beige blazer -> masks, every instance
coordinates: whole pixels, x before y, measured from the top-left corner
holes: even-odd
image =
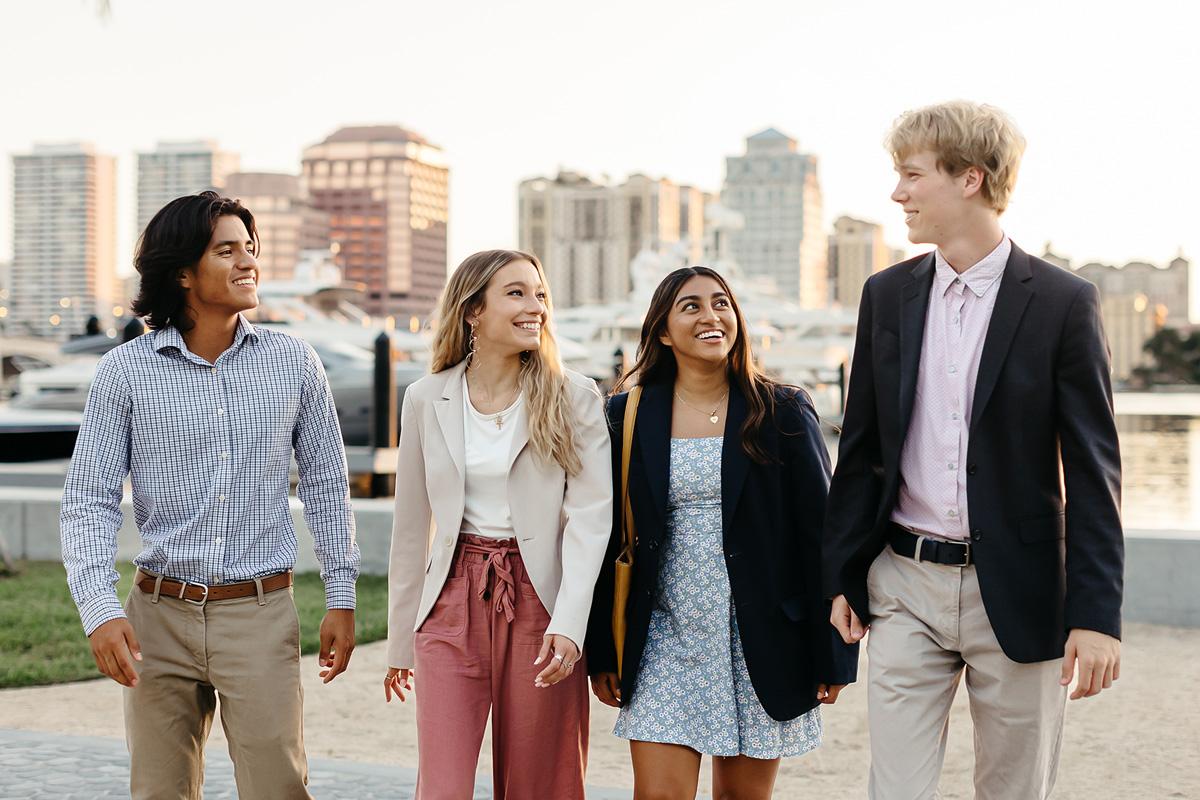
[[[528,445],[528,433],[519,433],[513,443],[508,486],[510,509],[518,547],[528,575],[551,620],[546,633],[566,636],[582,649],[593,591],[611,534],[612,494],[611,452],[602,398],[593,380],[568,370],[568,386],[576,418],[576,443],[582,464],[581,474],[570,478],[557,463],[545,463]],[[465,450],[462,385],[464,363],[425,377],[408,387],[403,399],[396,483],[396,500],[389,569],[388,666],[399,668],[413,667],[413,635],[431,610],[448,576],[464,512]]]

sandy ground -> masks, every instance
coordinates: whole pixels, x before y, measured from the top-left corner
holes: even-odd
[[[1129,624],[1126,632],[1121,679],[1114,689],[1094,698],[1068,703],[1063,753],[1055,797],[1060,800],[1200,798],[1200,630]],[[356,650],[349,671],[328,686],[319,684],[315,659],[304,658],[306,739],[309,756],[416,766],[416,742],[412,703],[385,705],[382,694],[384,643],[372,643]],[[865,692],[852,685],[834,707],[825,709],[826,743],[813,754],[784,761],[775,793],[776,798],[856,799],[864,797],[868,761]],[[0,691],[0,727],[123,738],[120,687],[106,679],[59,686]],[[610,735],[615,711],[594,701],[588,782],[597,786],[632,787],[627,744]],[[942,789],[945,798],[971,798],[972,736],[965,689],[960,690],[953,711]],[[223,732],[215,725],[209,748],[225,748]],[[485,743],[479,769],[489,770],[489,744]]]

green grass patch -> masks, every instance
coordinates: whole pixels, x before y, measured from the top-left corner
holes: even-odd
[[[40,685],[76,681],[99,677],[74,604],[70,596],[62,563],[54,562],[18,562],[19,574],[0,577],[0,688]],[[357,584],[356,640],[360,644],[385,638],[387,630],[387,577],[363,575]],[[324,589],[318,574],[297,574],[294,591],[301,631],[301,649],[304,654],[315,654],[319,649],[319,626],[325,612]],[[118,597],[124,599],[130,590],[135,569],[131,564],[119,565]]]

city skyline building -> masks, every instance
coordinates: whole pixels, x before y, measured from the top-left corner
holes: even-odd
[[[443,151],[416,133],[395,125],[341,127],[321,142],[305,148],[302,158],[302,188],[312,207],[329,215],[330,239],[335,248],[335,260],[346,280],[366,284],[366,310],[373,314],[426,318],[431,314],[447,278],[448,170]]]
[[[863,285],[870,276],[903,259],[904,251],[886,245],[883,227],[876,223],[844,215],[834,221],[833,232],[829,235],[828,270],[833,302],[845,308],[854,309],[859,306]]]
[[[733,234],[730,242],[733,255],[746,275],[771,278],[784,298],[799,302],[802,308],[824,308],[830,302],[827,270],[828,240],[822,217],[822,195],[817,173],[818,161],[815,155],[800,152],[797,141],[774,128],[768,128],[746,138],[744,155],[726,156],[726,174],[720,197],[723,204],[742,215],[745,227]]]
[[[257,260],[261,281],[291,281],[302,253],[307,250],[330,250],[329,214],[313,207],[304,195],[299,176],[283,173],[239,172],[228,175],[223,194],[239,200],[254,216],[261,244]]]
[[[154,150],[137,153],[137,212],[135,236],[139,237],[152,217],[169,202],[179,197],[207,190],[223,190],[227,176],[240,168],[240,157],[237,153],[221,150],[217,142],[212,140],[188,140],[184,141],[159,141]]]
[[[687,263],[699,264],[704,254],[705,207],[710,197],[697,187],[677,184],[666,178],[653,178],[637,172],[618,185],[594,180],[576,172],[561,169],[554,178],[536,177],[521,182],[518,189],[518,247],[537,256],[545,268],[556,306],[564,308],[624,301],[632,289],[631,263],[644,251],[659,253],[667,249],[678,249]]]
[[[59,144],[34,144],[30,153],[13,155],[13,255],[7,301],[6,329],[10,334],[43,336],[61,339],[83,333],[86,320],[94,314],[102,320],[112,319],[113,301],[119,291],[116,273],[116,158],[98,153],[90,142]]]
[[[1047,242],[1042,258],[1065,269],[1072,271],[1096,285],[1101,298],[1101,313],[1111,354],[1113,379],[1126,382],[1137,367],[1150,365],[1152,358],[1144,350],[1145,343],[1162,327],[1189,328],[1190,262],[1180,254],[1163,267],[1137,261],[1118,266],[1092,262],[1073,268],[1069,259],[1053,252]]]

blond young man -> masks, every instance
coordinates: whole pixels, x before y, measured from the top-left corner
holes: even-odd
[[[1123,543],[1119,513],[1120,463],[1109,379],[1109,358],[1094,285],[1018,249],[1000,227],[1026,143],[1011,121],[996,108],[955,101],[907,112],[898,119],[887,140],[899,178],[892,199],[904,209],[911,242],[934,244],[937,249],[873,275],[864,287],[837,468],[832,480],[825,530],[825,593],[833,599],[831,620],[848,643],[868,637],[871,762],[869,797],[892,800],[936,797],[951,702],[964,671],[975,730],[976,798],[1024,800],[1049,797],[1057,770],[1066,688],[1078,667],[1073,699],[1096,695],[1119,676]]]

